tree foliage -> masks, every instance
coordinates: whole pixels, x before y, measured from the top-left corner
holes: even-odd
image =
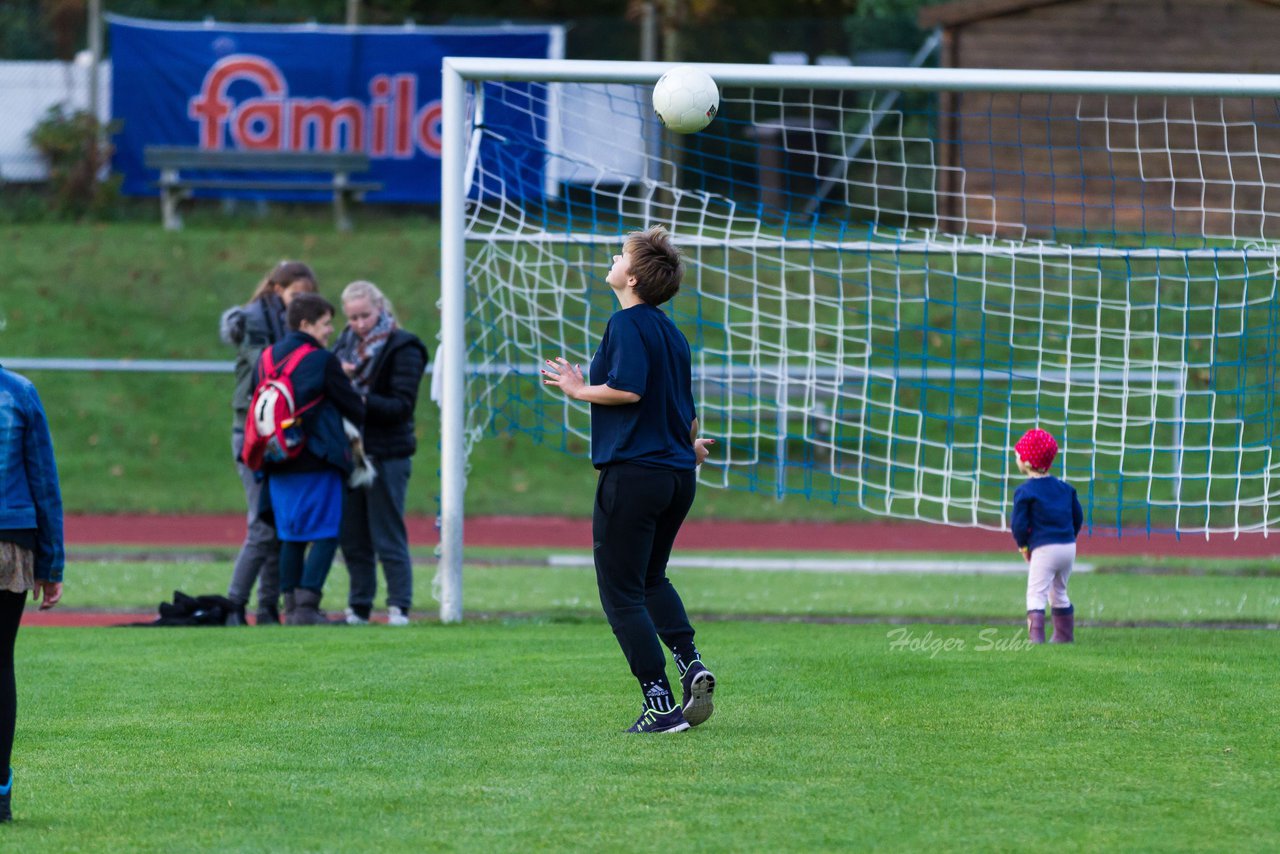
[[[70,111],[60,104],[49,109],[30,134],[31,143],[40,153],[48,165],[53,209],[58,215],[75,219],[90,215],[101,216],[109,214],[119,195],[120,176],[112,176],[106,180],[99,179],[106,172],[112,153],[109,137],[120,129],[117,121],[103,125],[88,111]]]
[[[920,7],[943,0],[360,0],[360,20],[367,24],[395,25],[410,19],[421,25],[492,23],[498,21],[567,23],[567,56],[586,59],[635,59],[639,57],[640,23],[645,6],[651,4],[658,15],[667,17],[667,28],[678,31],[682,58],[701,61],[766,62],[773,51],[803,51],[813,56],[830,53],[851,55],[861,50],[887,48],[910,49],[922,41],[914,20]],[[110,14],[166,20],[271,23],[343,23],[347,12],[345,0],[102,0],[103,10]],[[0,0],[0,56],[11,59],[69,58],[86,45],[87,0]]]

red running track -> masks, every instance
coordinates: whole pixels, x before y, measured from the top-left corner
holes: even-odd
[[[761,550],[915,552],[997,552],[1014,550],[1008,533],[921,523],[884,521],[840,523],[792,522],[734,522],[692,519],[684,524],[675,547],[692,550]],[[116,515],[73,515],[66,518],[66,541],[69,546],[117,545],[184,546],[237,546],[243,539],[245,526],[243,514],[170,516]],[[1138,555],[1192,557],[1269,557],[1280,553],[1280,542],[1256,533],[1233,538],[1229,535],[1201,536],[1137,533],[1082,536],[1079,545],[1081,555]],[[588,550],[591,543],[590,520],[559,517],[473,517],[465,521],[465,538],[468,545]],[[432,546],[440,541],[432,518],[414,517],[407,519],[411,543]]]

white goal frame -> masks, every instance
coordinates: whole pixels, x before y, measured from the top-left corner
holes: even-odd
[[[441,442],[439,583],[441,620],[448,623],[462,620],[462,580],[464,529],[466,378],[465,303],[467,291],[465,225],[467,158],[467,84],[485,81],[614,83],[652,85],[673,63],[620,62],[449,57],[444,60],[442,75],[443,92],[441,238],[441,355],[434,369],[441,372]],[[763,86],[884,91],[1018,93],[1100,95],[1280,98],[1280,75],[955,69],[701,64],[721,86]],[[1097,254],[1098,248],[1081,249],[1082,254]]]

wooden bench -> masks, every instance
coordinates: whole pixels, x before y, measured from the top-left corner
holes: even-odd
[[[382,183],[351,181],[351,175],[369,171],[370,159],[366,154],[220,150],[207,150],[191,147],[147,146],[144,151],[145,166],[161,171],[157,185],[160,189],[163,225],[168,230],[181,230],[182,222],[178,207],[181,200],[192,196],[195,190],[230,190],[272,192],[332,193],[336,228],[341,231],[351,230],[348,202],[362,200],[366,193],[382,190]],[[234,172],[289,173],[299,177],[265,180],[260,178],[210,177],[191,177],[192,172]],[[318,178],[323,173],[329,173],[329,179]]]

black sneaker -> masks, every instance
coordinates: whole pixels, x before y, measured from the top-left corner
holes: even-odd
[[[683,715],[690,726],[696,726],[706,721],[713,713],[714,707],[712,698],[716,683],[715,676],[698,660],[694,660],[681,678]]]
[[[4,823],[11,822],[13,818],[11,810],[11,797],[13,782],[13,771],[11,767],[8,780],[5,787],[7,791],[0,795],[0,823]]]
[[[673,733],[690,729],[690,724],[685,719],[680,708],[678,707],[667,713],[660,713],[647,707],[637,721],[626,731],[630,733]]]

